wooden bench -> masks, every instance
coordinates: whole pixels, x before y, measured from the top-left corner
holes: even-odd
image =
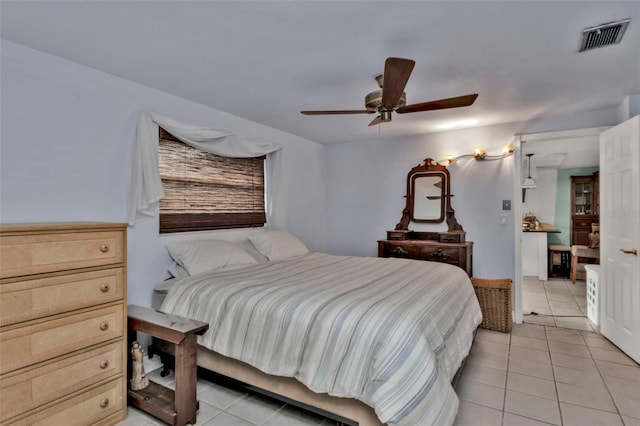
[[[182,426],[188,423],[195,424],[198,405],[196,397],[197,367],[197,336],[202,334],[209,328],[208,324],[178,316],[171,315],[134,305],[128,305],[129,348],[137,338],[137,331],[165,340],[175,345],[175,391],[153,382],[141,390],[128,390],[128,400],[130,404],[152,415],[173,426]]]

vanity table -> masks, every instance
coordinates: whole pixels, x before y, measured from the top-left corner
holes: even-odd
[[[456,219],[454,210],[451,206],[450,179],[449,173],[445,166],[436,163],[430,158],[426,158],[424,163],[411,169],[407,177],[406,205],[402,213],[402,218],[393,231],[387,231],[387,239],[378,241],[378,257],[396,257],[445,263],[451,264],[462,268],[469,276],[473,276],[473,242],[466,241],[466,233]],[[446,221],[449,229],[445,232],[420,232],[409,230],[409,223],[440,223]]]
[[[465,270],[470,277],[473,275],[473,242],[447,242],[447,238],[456,239],[449,236],[444,233],[416,232],[410,231],[407,236],[409,238],[405,240],[391,240],[388,235],[387,240],[382,240],[378,241],[378,257],[395,257],[439,262],[451,264],[459,267]],[[388,234],[395,232],[388,230]]]

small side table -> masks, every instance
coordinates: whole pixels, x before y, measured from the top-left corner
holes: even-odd
[[[173,426],[183,426],[187,423],[195,424],[198,405],[196,397],[197,365],[197,357],[196,336],[204,333],[209,328],[208,324],[178,316],[171,315],[134,305],[128,305],[128,314],[129,344],[136,340],[138,331],[167,341],[175,345],[175,392],[156,383],[150,382],[149,386],[141,390],[128,390],[128,399],[130,404],[152,415]]]

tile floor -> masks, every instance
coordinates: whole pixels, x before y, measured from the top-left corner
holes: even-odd
[[[333,421],[321,416],[301,410],[289,405],[251,394],[230,389],[202,379],[198,379],[197,386],[197,395],[200,406],[197,415],[197,425],[212,426],[303,426],[334,425]],[[145,413],[132,407],[128,407],[128,416],[125,421],[121,422],[116,426],[157,426],[166,424]],[[162,378],[159,369],[148,374],[151,380],[174,389],[175,385],[173,370],[169,376]]]
[[[460,408],[455,424],[481,426],[575,425],[612,426],[620,425],[640,426],[640,366],[625,355],[597,332],[531,324],[515,324],[511,334],[479,329],[456,389],[460,399]],[[200,405],[197,424],[208,426],[256,426],[333,425],[331,420],[299,410],[288,405],[225,388],[203,380],[198,380],[198,395]],[[158,420],[130,407],[128,419],[118,426],[139,426],[162,425]],[[151,379],[173,387],[173,375],[162,378],[157,370],[150,374]]]
[[[547,425],[640,426],[640,367],[597,332],[597,328],[586,317],[586,287],[584,281],[576,281],[575,285],[566,279],[553,279],[543,282],[533,278],[525,278],[523,291],[524,313],[529,314],[533,311],[539,314],[525,316],[525,324],[515,324],[510,334],[479,329],[456,390],[460,398],[460,406],[455,425],[491,426],[495,425],[512,426]],[[264,426],[331,425],[333,421],[272,400],[233,390],[202,380],[198,380],[198,398],[201,403],[196,424],[207,426]],[[129,406],[127,419],[118,426],[139,426],[162,425],[159,421]],[[158,370],[150,374],[151,379],[170,387],[174,384],[172,375],[162,379]]]
[[[523,281],[523,304],[524,322],[528,323],[589,331],[600,331],[587,318],[586,284],[585,280],[577,280],[573,285],[570,280],[563,278],[553,278],[547,281],[541,281],[534,277],[525,277]],[[532,316],[531,311],[539,314]]]
[[[479,330],[459,383],[456,389],[461,401],[456,425],[585,425],[612,426],[617,425],[640,426],[640,367],[597,332],[531,324],[515,324],[510,334]]]

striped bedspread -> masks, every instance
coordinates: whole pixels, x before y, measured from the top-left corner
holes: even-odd
[[[448,425],[453,423],[458,407],[458,399],[450,382],[471,347],[473,332],[481,320],[481,312],[470,281],[463,269],[440,263],[395,259],[335,256],[318,253],[312,253],[292,259],[252,265],[193,276],[176,283],[168,294],[160,310],[210,323],[210,329],[198,339],[200,344],[223,355],[243,361],[269,374],[296,378],[315,392],[357,399],[374,408],[381,422],[393,425]]]

